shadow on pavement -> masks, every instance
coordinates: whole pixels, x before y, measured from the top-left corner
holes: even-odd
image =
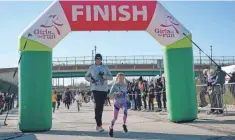
[[[196,124],[235,124],[235,120],[224,120],[218,121],[220,120],[206,119],[199,119],[201,120],[197,120],[193,122],[191,123],[194,124],[192,123]]]
[[[158,139],[165,140],[204,140],[213,140],[211,139],[216,138],[219,140],[217,136],[199,135],[195,135],[177,134],[157,133],[141,132],[130,132],[127,134],[122,133],[124,132],[116,131],[118,132],[114,132],[114,138],[133,139],[139,139],[158,140]],[[108,132],[104,132],[98,133],[100,132],[84,131],[79,131],[61,130],[53,130],[43,133],[39,133],[42,134],[59,135],[63,135],[82,136],[90,136],[95,138],[96,137],[109,137],[107,133]],[[234,140],[235,138],[235,136],[229,136],[231,137],[225,136],[222,137],[230,140]]]
[[[0,132],[0,140],[9,140],[13,139],[22,140],[37,140],[36,136],[34,134],[20,133],[6,132]]]

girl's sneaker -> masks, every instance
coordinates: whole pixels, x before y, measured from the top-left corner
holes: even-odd
[[[127,127],[124,123],[123,125],[123,129],[124,133],[127,133],[128,131]]]
[[[109,126],[109,136],[112,137],[113,137],[113,128],[110,128]]]

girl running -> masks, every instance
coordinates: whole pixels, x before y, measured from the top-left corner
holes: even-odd
[[[128,132],[126,124],[127,116],[127,112],[128,108],[127,103],[127,86],[124,81],[125,77],[123,73],[118,73],[116,79],[116,81],[112,87],[110,93],[111,96],[114,96],[114,108],[113,106],[114,115],[113,119],[109,128],[109,136],[112,137],[113,137],[113,127],[118,117],[118,114],[121,107],[124,113],[123,118],[123,130],[126,134]]]

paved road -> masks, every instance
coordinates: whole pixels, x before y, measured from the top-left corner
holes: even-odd
[[[24,134],[20,133],[17,129],[17,123],[18,119],[17,110],[11,111],[7,122],[9,126],[3,126],[3,120],[5,115],[0,116],[0,140],[18,136],[17,140],[65,140],[113,140],[111,139],[120,140],[128,140],[132,139],[145,140],[235,140],[235,116],[208,116],[203,114],[199,114],[199,119],[192,123],[188,123],[178,124],[167,121],[167,114],[163,112],[162,113],[150,112],[140,112],[130,111],[127,124],[130,132],[127,134],[122,134],[122,111],[117,122],[115,126],[115,134],[114,138],[110,138],[107,134],[107,131],[101,133],[95,132],[95,128],[93,108],[92,103],[87,103],[89,104],[84,104],[80,112],[77,113],[75,103],[70,110],[65,109],[63,105],[53,116],[53,127],[50,131],[42,133],[30,133]],[[112,118],[112,107],[105,107],[103,119],[103,126],[107,129],[109,125]]]

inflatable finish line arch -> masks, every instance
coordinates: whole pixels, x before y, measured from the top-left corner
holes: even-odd
[[[163,46],[164,50],[164,65],[166,78],[167,103],[168,107],[169,119],[174,122],[191,121],[197,118],[196,92],[195,87],[193,65],[193,58],[192,43],[182,34],[184,33],[191,38],[191,33],[178,21],[157,1],[141,1],[137,0],[119,1],[99,1],[95,0],[91,1],[56,1],[37,18],[35,22],[26,29],[20,37],[19,43],[20,47],[19,49],[22,54],[22,60],[20,64],[19,73],[20,85],[19,83],[20,93],[19,124],[20,130],[25,132],[30,131],[46,131],[51,129],[52,123],[52,107],[51,103],[52,85],[52,49],[71,31],[104,31],[131,30],[129,31],[145,30]],[[78,51],[83,48],[78,48]],[[24,44],[27,42],[26,47]]]

